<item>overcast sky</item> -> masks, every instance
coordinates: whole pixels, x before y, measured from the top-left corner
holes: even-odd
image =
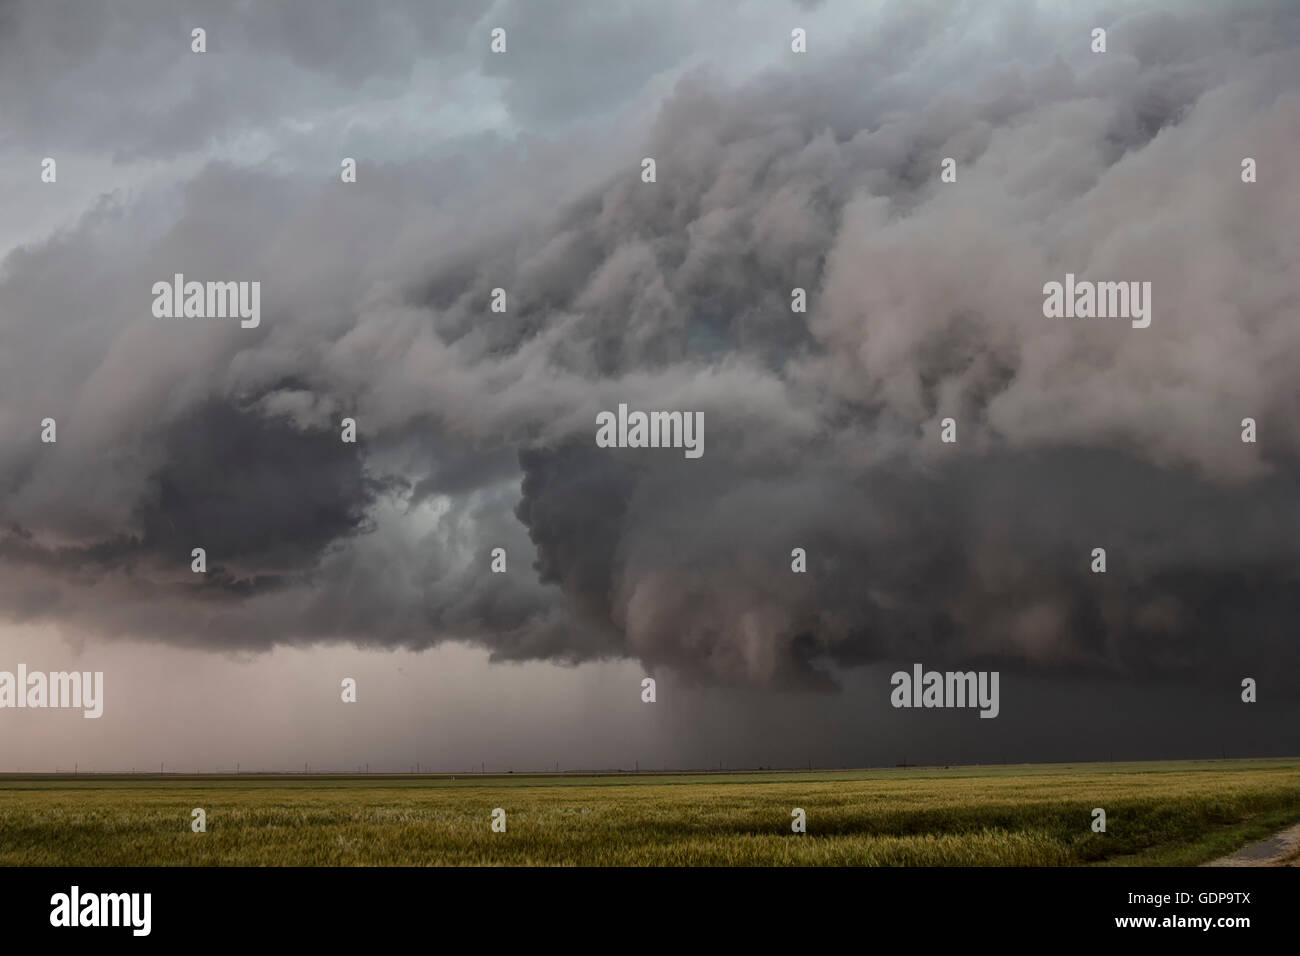
[[[1300,167],[1300,6],[1273,2],[584,2],[559,0],[198,3],[0,1],[0,671],[102,669],[105,715],[0,709],[0,769],[282,767],[488,769],[1065,760],[1296,753],[1300,748]],[[891,709],[889,673],[913,665],[1001,671],[1001,716]],[[261,323],[154,317],[152,285],[179,272],[188,279],[261,282]],[[703,412],[706,452],[596,447],[595,415],[618,407]],[[1152,283],[1152,321],[1044,318],[1043,284],[1066,277]],[[1240,702],[1241,678],[1259,680],[1259,703]],[[358,703],[340,701],[342,678],[358,679]],[[639,699],[644,675],[659,681],[654,705]],[[340,441],[341,418],[356,418],[358,442]],[[808,573],[791,573],[791,549],[807,550]],[[190,572],[192,548],[207,550],[207,574]],[[492,548],[507,551],[507,573],[489,572]],[[807,313],[791,312],[792,288],[807,289]],[[342,158],[356,158],[357,182],[340,181]],[[943,158],[956,159],[957,182],[939,181]],[[1242,183],[1242,158],[1256,160],[1259,181]],[[190,52],[193,28],[206,30],[207,53]],[[1107,29],[1107,53],[1091,51],[1093,28]],[[943,419],[956,420],[957,443],[939,441]],[[794,28],[807,30],[807,53],[790,51]],[[1089,570],[1096,547],[1107,549],[1106,574]],[[57,443],[40,441],[45,417],[57,420]],[[490,311],[493,288],[507,290],[507,311]],[[1257,421],[1258,442],[1241,441],[1244,417]]]

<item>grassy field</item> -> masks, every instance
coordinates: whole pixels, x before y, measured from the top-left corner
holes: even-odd
[[[810,773],[583,775],[201,775],[0,775],[0,865],[666,865],[1182,865],[1202,862],[1300,819],[1300,759],[899,769]],[[807,811],[807,835],[791,833],[791,809]],[[1094,806],[1107,810],[1107,833],[1093,833],[1090,826]],[[490,813],[498,806],[506,811],[507,832],[491,832]],[[191,832],[191,809],[206,810],[207,833]]]

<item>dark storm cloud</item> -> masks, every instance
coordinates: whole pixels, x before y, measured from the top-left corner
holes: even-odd
[[[362,474],[361,462],[351,445],[340,455],[338,435],[332,430],[300,430],[289,423],[218,404],[208,404],[174,423],[160,439],[165,463],[152,479],[156,492],[142,507],[140,520],[144,546],[160,554],[185,554],[192,542],[201,539],[226,562],[294,571],[328,545],[361,529],[365,513],[375,495]]]
[[[207,646],[247,647],[339,637],[383,647],[472,639],[503,659],[627,656],[710,683],[832,687],[838,667],[879,661],[972,662],[1155,678],[1273,670],[1294,689],[1297,653],[1286,631],[1300,610],[1295,368],[1299,181],[1292,164],[1300,112],[1300,16],[1287,4],[1141,6],[1117,19],[1013,3],[985,11],[921,2],[887,8],[873,28],[740,83],[706,67],[682,77],[647,126],[598,144],[576,132],[475,140],[463,154],[372,165],[353,187],[267,166],[209,163],[167,201],[111,196],[70,231],[12,254],[0,274],[4,445],[0,604],[12,614]],[[500,78],[517,121],[539,128],[632,103],[644,85],[694,53],[673,16],[658,22],[639,4],[557,14],[503,3],[475,24],[511,26],[511,54],[473,61]],[[417,14],[399,4],[352,33],[345,18],[296,30],[261,27],[246,89],[282,69],[298,84],[399,80],[408,45],[390,32]],[[261,327],[152,320],[146,290],[174,273],[265,282]],[[1041,286],[1067,273],[1154,283],[1153,325],[1043,319]],[[705,457],[594,447],[595,415],[619,404],[705,413]],[[167,133],[166,124],[116,129],[104,142],[130,152]],[[196,587],[187,565],[190,546],[207,546],[216,584]],[[1088,31],[1108,25],[1112,53],[1089,54]],[[40,445],[35,422],[59,418],[59,444]],[[341,416],[357,417],[360,445],[337,441]],[[556,51],[591,53],[562,71],[542,54]],[[1260,183],[1239,183],[1243,155],[1259,159]],[[942,157],[958,159],[958,183],[937,182]],[[1244,416],[1259,419],[1260,444],[1239,441]],[[957,419],[959,443],[939,444],[939,422]],[[639,181],[640,157],[657,159],[658,183]],[[1089,572],[1092,548],[1107,548],[1108,574]],[[808,290],[808,313],[790,312],[792,287]],[[494,547],[510,555],[506,574],[487,571]],[[808,574],[790,573],[794,547],[808,550]],[[509,293],[507,313],[488,310],[496,287]],[[771,42],[788,48],[789,26],[779,17]],[[392,65],[373,54],[395,43]]]

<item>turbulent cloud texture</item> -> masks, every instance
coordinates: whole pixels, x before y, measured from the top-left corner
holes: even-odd
[[[1077,5],[911,3],[883,6],[833,32],[836,4],[729,5],[738,22],[770,28],[768,61],[736,76],[717,26],[685,5],[544,5],[382,4],[367,18],[311,4],[256,5],[209,22],[210,54],[188,52],[189,12],[137,17],[99,6],[57,23],[44,4],[0,6],[0,153],[32,204],[78,175],[77,162],[61,163],[58,186],[36,181],[42,155],[104,153],[139,179],[104,189],[73,222],[20,243],[0,265],[0,610],[10,617],[212,647],[247,648],[334,639],[414,647],[470,639],[504,659],[630,657],[710,683],[832,687],[837,668],[875,661],[972,662],[1186,680],[1242,668],[1300,687],[1300,497],[1300,264],[1300,7],[1279,2]],[[150,286],[181,271],[187,278],[262,281],[262,325],[152,318]],[[704,411],[706,454],[595,447],[595,414],[618,406]],[[1067,274],[1153,284],[1153,323],[1042,317],[1042,286]],[[462,92],[459,123],[442,96],[441,130],[421,117],[441,88]],[[506,56],[486,52],[494,25],[512,30]],[[789,54],[790,27],[809,26],[809,53]],[[210,574],[189,572],[190,548],[207,548]],[[358,183],[338,182],[342,155],[358,158]],[[1089,52],[1091,27],[1108,28],[1110,52]],[[338,441],[341,417],[357,419],[359,444]],[[58,420],[58,444],[38,440],[43,417]],[[507,574],[487,572],[494,547],[507,549]],[[1240,182],[1244,156],[1258,161],[1259,183]],[[1239,440],[1245,416],[1258,420],[1258,444]],[[791,573],[791,549],[807,549],[808,573]],[[957,182],[939,182],[942,158],[957,159]],[[1107,574],[1090,573],[1094,547],[1107,549]],[[957,420],[958,443],[938,441],[945,417]],[[807,289],[808,312],[791,312],[792,288]],[[489,311],[492,289],[507,290],[508,311]],[[657,159],[657,183],[639,178],[645,156]]]

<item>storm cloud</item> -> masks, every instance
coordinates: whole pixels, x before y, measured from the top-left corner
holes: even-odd
[[[1103,5],[906,3],[848,15],[834,4],[733,4],[707,15],[687,5],[547,4],[381,4],[366,18],[312,4],[259,5],[210,20],[210,54],[188,52],[189,9],[152,17],[100,6],[56,25],[45,4],[7,4],[0,19],[1,154],[29,206],[79,173],[62,161],[58,186],[38,182],[41,156],[106,154],[132,186],[109,182],[74,219],[17,243],[0,265],[0,610],[11,618],[213,648],[254,649],[331,640],[414,648],[467,639],[508,660],[630,658],[706,683],[828,689],[843,667],[910,660],[1193,681],[1245,667],[1300,689],[1300,650],[1290,631],[1300,611],[1300,321],[1300,9],[1278,2]],[[154,319],[149,286],[173,276],[262,281],[262,324]],[[1153,323],[1043,318],[1042,285],[1066,275],[1152,282]],[[707,453],[595,447],[596,414],[617,407],[703,411]],[[738,71],[724,44],[727,14],[746,38],[765,23],[771,53]],[[420,109],[440,88],[465,98],[431,127]],[[491,56],[486,35],[497,24],[510,30],[510,53]],[[196,584],[190,548],[205,547],[212,572]],[[789,53],[790,28],[809,27],[809,53]],[[343,155],[358,158],[358,183],[338,181]],[[1109,53],[1089,51],[1092,27],[1108,29]],[[359,443],[339,441],[341,418],[356,418]],[[58,443],[39,441],[45,416],[58,420]],[[791,549],[807,550],[808,573],[791,573]],[[1242,418],[1258,421],[1259,442],[1241,442]],[[1245,156],[1258,161],[1259,182],[1240,181]],[[506,574],[488,572],[496,547],[509,555]],[[1107,549],[1107,574],[1090,572],[1095,547]],[[956,183],[939,181],[943,158],[957,160]],[[657,182],[641,181],[641,158],[657,160]],[[793,288],[807,290],[807,313],[791,311]],[[507,290],[507,311],[490,311],[495,288]],[[959,441],[938,440],[950,416]]]

